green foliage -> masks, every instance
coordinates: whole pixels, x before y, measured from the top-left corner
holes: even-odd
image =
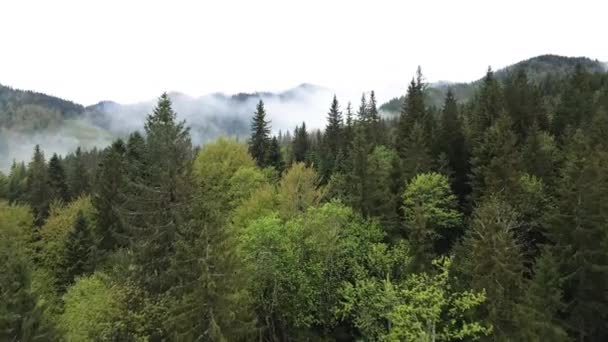
[[[414,259],[412,263],[415,269],[430,263],[437,251],[436,242],[441,239],[446,240],[451,234],[450,230],[454,230],[461,225],[462,216],[457,210],[458,203],[450,188],[448,180],[445,176],[437,173],[427,173],[417,175],[408,183],[403,196],[403,209],[406,226],[406,232],[412,247]]]
[[[127,245],[128,239],[120,214],[120,209],[124,204],[125,187],[128,185],[128,169],[126,155],[127,150],[122,140],[117,140],[110,147],[106,149],[97,173],[92,199],[93,206],[95,207],[97,214],[97,220],[94,228],[97,247],[99,252],[106,253]]]
[[[262,167],[267,166],[267,159],[270,142],[270,121],[266,121],[266,113],[263,102],[261,99],[257,106],[251,125],[251,135],[249,143],[249,152],[256,162],[258,166]]]
[[[57,155],[58,154],[54,154],[49,161],[48,170],[48,177],[50,196],[51,200],[57,200],[67,204],[70,198],[65,172],[60,159]]]
[[[96,214],[92,205],[89,197],[83,197],[72,202],[68,205],[64,207],[60,206],[52,206],[49,217],[43,226],[37,231],[35,245],[37,253],[36,258],[39,262],[41,267],[53,273],[54,281],[58,288],[62,289],[66,283],[63,278],[67,273],[67,268],[72,267],[72,264],[66,264],[66,259],[68,244],[68,237],[75,234],[74,229],[80,212],[82,213],[88,222],[94,224]],[[85,246],[73,245],[74,248],[88,248]]]
[[[89,194],[91,185],[87,167],[86,168],[84,156],[80,147],[79,146],[76,150],[72,164],[69,174],[68,182],[70,193],[72,197],[78,197],[84,194]]]
[[[44,315],[44,309],[39,305],[37,296],[31,288],[31,262],[28,256],[28,250],[27,243],[30,237],[33,218],[27,209],[17,206],[10,206],[4,202],[0,202],[0,275],[0,324],[0,339],[8,341],[39,341],[52,340],[54,335],[53,327]]]
[[[315,171],[301,163],[297,163],[292,165],[286,172],[280,181],[278,189],[279,207],[279,212],[282,218],[288,219],[306,211],[309,207],[318,205],[323,196],[324,188],[319,185],[320,180]]]
[[[461,244],[456,252],[455,265],[459,279],[465,283],[460,285],[475,291],[485,291],[487,300],[482,307],[481,317],[493,327],[493,340],[506,341],[517,334],[519,328],[516,313],[516,305],[523,294],[524,284],[523,276],[525,272],[521,247],[515,236],[515,230],[518,226],[517,215],[510,206],[496,198],[492,197],[482,203],[474,211],[471,224]]]
[[[128,289],[113,283],[104,273],[95,273],[89,276],[80,278],[68,291],[64,297],[64,310],[58,320],[61,328],[65,334],[65,339],[69,341],[85,341],[89,340],[110,341],[143,341],[147,340],[140,323],[128,310],[129,294]]]
[[[67,235],[65,243],[65,255],[62,262],[63,275],[61,273],[61,286],[67,288],[74,280],[78,276],[92,272],[94,268],[95,247],[95,243],[92,236],[91,228],[82,211],[78,211],[74,223],[74,227]]]
[[[47,178],[47,167],[45,161],[44,155],[39,146],[36,145],[32,159],[28,166],[26,182],[26,185],[28,197],[28,202],[32,208],[36,225],[41,226],[48,215],[48,213],[50,202],[50,191]]]
[[[184,122],[177,122],[169,97],[165,92],[159,99],[156,108],[148,116],[144,126],[146,131],[145,148],[142,159],[146,171],[129,182],[123,212],[123,221],[130,237],[129,245],[133,252],[134,267],[133,278],[148,291],[158,294],[167,290],[170,286],[168,270],[175,246],[176,232],[180,224],[186,221],[185,214],[191,197],[192,181],[191,173],[193,155],[189,131]]]

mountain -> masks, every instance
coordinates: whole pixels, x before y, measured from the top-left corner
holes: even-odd
[[[604,72],[607,68],[608,64],[585,57],[568,57],[548,54],[531,58],[511,65],[495,71],[495,77],[499,80],[504,81],[514,72],[523,69],[531,82],[542,82],[548,77],[564,77],[571,73],[578,64],[582,65],[588,72]],[[427,105],[439,108],[443,105],[443,101],[448,88],[450,86],[456,98],[460,102],[465,102],[471,98],[475,93],[482,79],[481,78],[473,82],[467,83],[451,83],[444,81],[430,84],[427,89],[426,94]],[[398,113],[404,98],[404,96],[394,98],[380,106],[380,110],[386,113]]]
[[[34,146],[39,143],[49,153],[63,153],[73,150],[78,146],[82,146],[86,149],[105,146],[117,137],[125,136],[135,130],[142,130],[145,118],[153,109],[157,101],[156,99],[130,104],[122,104],[111,101],[104,101],[85,107],[79,104],[43,94],[0,86],[0,170],[7,171],[13,159],[20,160],[29,160]],[[325,113],[333,95],[329,89],[311,84],[303,84],[282,92],[268,92],[240,93],[232,95],[217,93],[196,97],[177,92],[169,92],[179,119],[186,120],[191,130],[193,143],[198,144],[226,135],[242,139],[249,134],[251,116],[259,99],[264,100],[274,131],[292,129],[304,120],[314,127],[323,127],[325,118],[321,113]]]

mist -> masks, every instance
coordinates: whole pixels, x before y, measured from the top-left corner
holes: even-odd
[[[304,121],[308,127],[312,129],[325,127],[326,117],[334,92],[329,89],[308,84],[304,84],[280,93],[261,92],[263,93],[227,95],[218,93],[197,97],[175,92],[169,94],[178,120],[184,120],[190,129],[193,145],[199,145],[214,140],[221,136],[229,136],[244,141],[250,133],[250,122],[259,100],[263,100],[273,133],[291,131]],[[80,146],[84,149],[103,148],[119,137],[125,138],[130,133],[137,130],[142,131],[146,116],[152,112],[158,99],[151,99],[147,101],[131,104],[120,104],[108,101],[91,106],[78,118],[64,120],[58,125],[32,132],[0,129],[0,170],[7,173],[13,160],[27,162],[31,159],[34,147],[37,143],[44,152],[47,159],[54,153],[65,155]],[[341,111],[346,111],[346,101],[341,101]]]

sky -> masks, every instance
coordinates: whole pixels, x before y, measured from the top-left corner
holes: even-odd
[[[47,93],[87,105],[103,100],[131,103],[155,98],[164,91],[178,91],[194,96],[217,92],[227,93],[284,90],[305,82],[321,85],[345,96],[375,89],[381,102],[403,93],[417,66],[421,65],[427,81],[469,81],[482,77],[488,65],[497,69],[527,58],[548,53],[570,56],[586,56],[608,62],[607,28],[605,22],[608,5],[607,1],[512,0],[508,1],[428,0],[423,1],[355,0],[346,1],[232,0],[210,1],[58,0],[4,0],[0,4],[0,84]]]

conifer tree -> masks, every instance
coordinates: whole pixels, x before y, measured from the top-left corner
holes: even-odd
[[[443,108],[440,125],[440,151],[445,154],[449,168],[453,173],[453,188],[462,201],[469,192],[469,187],[467,183],[468,167],[468,152],[462,123],[458,114],[458,110],[456,100],[451,89],[448,89]]]
[[[27,203],[27,172],[26,167],[24,162],[17,164],[16,161],[13,161],[8,178],[7,191],[8,202],[12,204],[17,203]]]
[[[126,157],[128,168],[128,175],[129,179],[134,180],[140,180],[144,176],[145,170],[145,162],[144,157],[146,149],[145,139],[137,130],[129,135],[126,146]]]
[[[521,153],[517,145],[517,138],[511,129],[511,121],[509,116],[503,115],[487,130],[479,144],[474,147],[471,160],[472,168],[470,180],[473,190],[473,201],[479,200],[485,194],[504,194],[507,196],[510,191],[516,188],[523,168]]]
[[[77,147],[75,154],[72,168],[69,179],[69,187],[70,193],[73,198],[76,198],[84,194],[89,193],[90,187],[90,183],[88,171],[86,167],[84,159],[81,148]]]
[[[41,226],[48,215],[48,213],[50,202],[50,189],[49,189],[47,168],[43,152],[40,149],[39,145],[35,145],[34,154],[31,161],[28,166],[27,173],[27,182],[26,184],[28,197],[28,201],[33,211],[35,224]]]
[[[608,336],[608,329],[605,324],[608,317],[608,301],[605,295],[605,290],[608,286],[608,234],[605,228],[605,223],[608,218],[608,154],[604,150],[591,148],[588,137],[580,130],[578,130],[566,139],[568,143],[565,150],[565,158],[557,188],[557,204],[555,210],[548,213],[549,238],[555,242],[554,250],[559,260],[561,275],[567,275],[563,285],[565,302],[568,303],[566,316],[570,332],[580,341],[605,340]]]
[[[401,184],[406,185],[404,184],[417,174],[430,171],[433,165],[433,160],[430,153],[430,147],[426,138],[422,125],[416,122],[412,128],[410,134],[404,142],[405,144],[402,151],[403,156],[401,162]],[[403,189],[398,190],[402,191]]]
[[[474,146],[481,141],[487,128],[491,127],[498,118],[502,116],[504,107],[503,102],[502,91],[500,85],[496,79],[490,66],[482,82],[481,87],[474,100],[474,105],[469,122],[469,138]]]
[[[370,99],[369,103],[368,114],[369,122],[367,126],[368,134],[372,147],[382,143],[383,135],[381,122],[377,107],[375,92],[372,90],[370,94]]]
[[[511,116],[511,120],[513,124],[513,129],[519,141],[523,141],[527,137],[530,128],[536,125],[540,128],[546,129],[547,121],[544,114],[536,88],[529,84],[525,69],[520,69],[507,80],[504,90],[504,100],[507,113]]]
[[[361,124],[366,125],[369,121],[368,105],[364,92],[361,97],[360,105],[357,114],[357,121]]]
[[[279,143],[276,137],[273,137],[270,142],[268,149],[268,154],[266,158],[268,165],[274,167],[280,174],[284,170],[285,166]]]
[[[327,123],[324,134],[323,141],[324,158],[323,159],[323,169],[322,176],[326,179],[328,179],[335,168],[338,155],[343,143],[343,120],[338,101],[336,96],[334,95],[327,118]]]
[[[458,271],[459,279],[464,281],[466,287],[476,291],[486,291],[487,300],[484,304],[480,316],[493,326],[492,341],[507,341],[519,332],[518,319],[516,312],[516,306],[522,295],[524,286],[523,282],[524,268],[520,244],[515,237],[514,232],[518,225],[517,215],[510,206],[495,197],[489,197],[474,210],[472,222],[460,246],[456,250],[455,266]]]
[[[424,101],[424,94],[425,86],[423,82],[423,78],[420,67],[417,70],[416,77],[412,79],[408,88],[400,113],[397,130],[397,136],[396,146],[403,160],[406,154],[407,142],[411,135],[411,132],[415,124],[418,124],[422,130],[424,140],[430,139],[430,129],[427,112]],[[429,148],[428,143],[425,142]]]
[[[368,176],[368,144],[365,138],[365,133],[364,129],[360,124],[355,126],[354,138],[351,151],[352,167],[352,171],[349,176],[349,181],[352,191],[351,197],[352,201],[352,206],[357,210],[366,218],[369,214],[366,205],[369,185],[368,184],[369,179]]]
[[[109,147],[105,151],[100,165],[97,172],[94,193],[92,197],[92,203],[96,210],[97,216],[95,227],[95,236],[97,243],[97,247],[99,251],[108,252],[120,247],[125,247],[127,244],[127,236],[121,219],[119,210],[123,204],[125,192],[125,188],[128,183],[127,149],[123,141],[119,138]]]
[[[17,238],[20,232],[15,229],[20,227],[12,226],[14,222],[3,217],[0,223],[0,341],[49,341],[59,339],[48,319],[44,318],[44,310],[32,288],[30,262],[25,254],[25,248]]]
[[[294,138],[292,144],[292,162],[298,163],[299,162],[306,162],[308,159],[310,144],[308,133],[306,129],[306,125],[303,121],[301,126],[296,128],[294,132]]]
[[[261,99],[257,106],[251,125],[251,134],[249,144],[249,151],[253,158],[255,159],[258,166],[263,167],[267,166],[266,159],[270,141],[270,122],[266,120],[266,113],[263,102]]]
[[[58,200],[66,204],[69,200],[69,192],[67,184],[66,179],[65,171],[57,154],[53,154],[52,158],[49,161],[48,174],[48,178],[50,190],[50,195],[52,200]]]
[[[562,137],[568,128],[575,129],[586,126],[591,122],[594,111],[594,92],[590,83],[590,74],[586,71],[582,65],[578,64],[575,69],[574,73],[570,77],[565,89],[561,95],[561,100],[560,104],[556,110],[552,123],[552,131],[558,140],[562,142]]]
[[[88,222],[82,211],[79,211],[74,222],[74,227],[68,234],[65,244],[65,254],[62,265],[62,277],[60,286],[63,290],[70,286],[76,277],[84,274],[91,273],[94,269],[94,261],[95,245]]]
[[[354,134],[354,121],[351,102],[349,101],[347,105],[346,112],[346,116],[344,130],[344,143],[343,145],[347,147],[345,149],[346,151],[350,150],[350,146],[352,143],[353,138]]]
[[[516,316],[520,322],[519,324],[521,340],[528,341],[570,341],[563,324],[560,320],[559,314],[567,307],[563,301],[563,292],[561,288],[563,282],[558,261],[549,248],[545,248],[534,266],[534,275],[532,279],[528,281],[525,292],[521,301],[517,306],[518,310]]]
[[[185,221],[185,215],[192,187],[191,182],[192,148],[189,131],[185,126],[185,122],[177,122],[169,97],[165,92],[159,99],[156,108],[147,118],[144,126],[146,133],[146,144],[142,158],[145,171],[140,177],[130,180],[121,216],[128,232],[135,265],[133,276],[135,281],[152,294],[160,294],[170,287],[168,270],[175,247],[175,236],[177,227]]]

